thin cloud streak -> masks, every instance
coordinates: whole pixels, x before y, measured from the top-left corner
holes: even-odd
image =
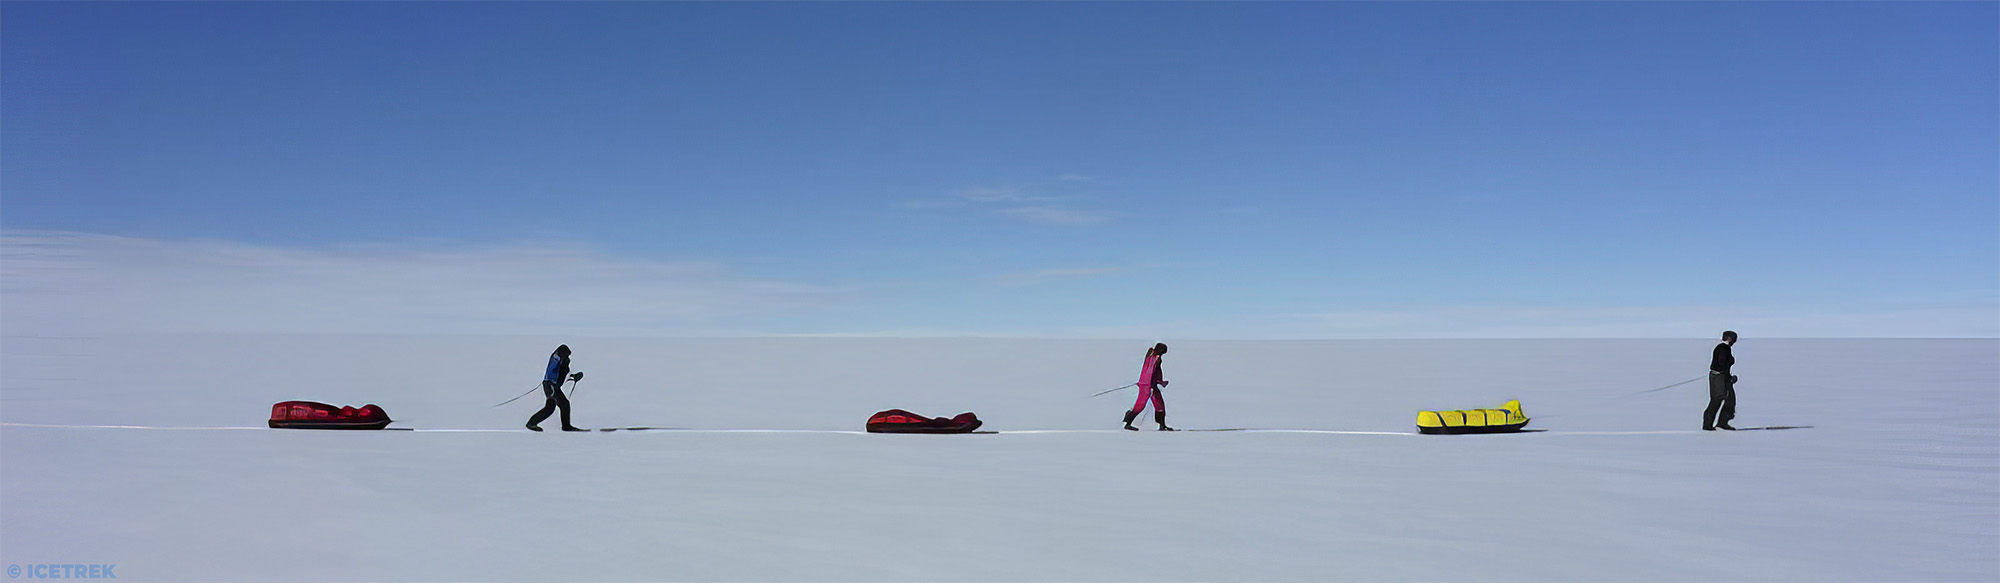
[[[1130,271],[1125,268],[1061,268],[1059,269],[1046,269],[1029,272],[1005,274],[993,277],[993,280],[1006,285],[1031,285],[1057,279],[1062,279],[1116,275]]]
[[[758,317],[843,301],[841,290],[791,281],[744,276],[719,263],[620,259],[575,246],[519,246],[430,249],[393,245],[362,245],[320,249],[291,249],[222,241],[157,240],[74,233],[0,234],[0,308],[7,334],[70,332],[534,333],[539,332],[658,333],[725,328],[734,319]]]
[[[1711,337],[1726,329],[1763,337],[2000,337],[2000,311],[1989,299],[1947,303],[1882,302],[1873,304],[1810,308],[1797,306],[1624,306],[1602,307],[1549,306],[1464,306],[1373,309],[1290,315],[1288,321],[1267,327],[1263,335],[1276,338],[1307,337],[1330,338],[1556,338]]]
[[[1070,338],[1167,338],[1224,340],[1414,339],[1715,338],[1724,330],[1735,330],[1749,338],[2000,338],[2000,299],[1981,291],[1941,297],[1817,308],[1789,307],[1666,305],[1644,306],[1400,306],[1308,313],[1243,314],[1232,317],[1175,318],[1132,325],[1089,325],[1036,332],[1032,336]]]
[[[1061,207],[1037,206],[1028,206],[998,210],[999,214],[1038,224],[1062,226],[1071,226],[1088,225],[1101,223],[1108,219],[1106,214]]]
[[[978,203],[1036,203],[1061,201],[1063,197],[1024,194],[1017,189],[1007,188],[966,188],[957,192],[956,197]]]
[[[1939,292],[1928,296],[1822,306],[1395,306],[1302,313],[1242,313],[1130,322],[1115,319],[1006,329],[941,325],[934,328],[840,319],[844,309],[871,304],[866,287],[837,287],[746,276],[718,263],[641,260],[613,257],[582,247],[561,245],[450,247],[378,244],[299,249],[219,241],[161,240],[72,233],[0,233],[0,331],[9,336],[179,332],[604,334],[750,336],[799,332],[798,317],[833,325],[811,327],[826,335],[865,335],[1272,339],[1339,338],[1706,338],[1730,328],[1752,337],[2000,337],[2000,297],[1989,290]],[[1038,270],[988,277],[985,285],[1032,285],[1073,279],[1119,276],[1128,268],[1081,267]]]
[[[896,209],[925,210],[970,208],[1028,223],[1055,226],[1077,226],[1097,224],[1110,220],[1115,214],[1078,208],[1070,203],[1078,197],[1035,194],[1016,188],[1000,187],[967,187],[941,198],[902,201],[892,204]]]

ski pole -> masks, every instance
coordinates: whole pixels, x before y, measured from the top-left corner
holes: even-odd
[[[1112,392],[1136,386],[1137,382],[1119,387],[1099,392],[1091,396],[1091,398]]]
[[[573,400],[575,392],[579,389],[581,380],[583,377],[583,372],[578,372],[571,375],[569,379],[571,381],[571,388],[569,392],[569,398]]]

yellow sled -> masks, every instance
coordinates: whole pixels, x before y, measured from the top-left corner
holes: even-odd
[[[1440,411],[1420,411],[1417,416],[1418,431],[1423,434],[1472,434],[1518,432],[1526,426],[1529,420],[1524,414],[1518,400],[1510,400],[1499,409],[1483,409]]]

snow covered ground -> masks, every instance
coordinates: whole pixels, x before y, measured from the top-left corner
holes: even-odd
[[[1740,426],[1807,425],[1808,430],[1698,432],[1704,383],[1640,392],[1704,375],[1710,340],[1168,341],[1169,422],[1182,427],[1329,430],[1354,433],[1115,431],[1132,391],[1086,396],[1132,381],[1147,341],[948,339],[564,339],[473,336],[178,336],[0,339],[0,552],[4,565],[113,564],[120,580],[393,580],[1054,581],[1583,580],[2000,581],[2000,340],[1807,340],[1746,338],[1739,346]],[[534,434],[518,429],[540,398],[488,407],[531,388],[557,339],[576,349],[578,424],[590,427],[653,426],[688,430]],[[476,432],[322,432],[261,429],[271,403],[293,399],[382,404],[402,427],[497,430]],[[1493,436],[1421,436],[1408,434],[1418,409],[1487,407],[1518,397],[1543,433]],[[939,416],[975,410],[998,435],[910,436],[856,434],[869,413],[893,407]],[[87,425],[250,429],[107,429]]]

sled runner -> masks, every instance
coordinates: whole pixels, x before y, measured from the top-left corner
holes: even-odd
[[[973,413],[967,412],[951,418],[930,418],[899,409],[893,409],[875,413],[867,422],[866,431],[872,433],[954,434],[971,433],[984,424]]]
[[[1513,400],[1496,409],[1483,409],[1440,411],[1419,411],[1417,418],[1418,431],[1423,434],[1479,434],[1521,432],[1530,420],[1523,414],[1519,400]]]
[[[365,430],[381,430],[392,422],[381,407],[370,403],[359,408],[306,401],[287,401],[273,405],[269,424],[270,428],[305,429]]]

